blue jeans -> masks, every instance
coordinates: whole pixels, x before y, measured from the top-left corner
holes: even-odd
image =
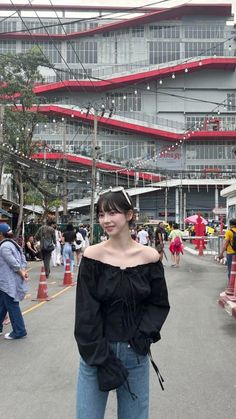
[[[2,331],[4,319],[8,311],[13,331],[11,332],[11,336],[16,339],[27,335],[23,318],[22,314],[20,309],[19,302],[15,302],[14,299],[4,292],[0,290],[0,331]]]
[[[118,409],[118,419],[148,419],[149,407],[149,361],[148,356],[142,356],[137,354],[130,346],[127,342],[110,343],[113,350],[116,355],[122,362],[129,372],[128,380],[130,389],[137,397],[134,401],[129,392],[126,384],[124,384],[116,390]],[[78,379],[77,394],[77,419],[104,419],[105,410],[109,392],[103,392],[99,390],[97,378],[97,368],[89,366],[81,359]]]
[[[226,255],[227,263],[228,276],[228,280],[230,280],[231,269],[232,263],[232,257],[236,255],[235,253],[233,254],[228,254]]]
[[[69,259],[70,261],[70,268],[71,272],[73,272],[74,266],[74,253],[72,252],[72,248],[71,244],[66,242],[64,245],[63,250],[63,258],[64,266],[66,266],[66,260]]]

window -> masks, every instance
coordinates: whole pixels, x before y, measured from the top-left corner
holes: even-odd
[[[70,63],[80,63],[78,62],[87,63],[96,63],[98,62],[97,53],[97,42],[91,41],[78,41],[80,42],[75,42],[67,43],[67,62]]]
[[[113,100],[115,101],[114,106],[116,111],[141,111],[141,93],[139,92],[138,91],[136,95],[134,92],[123,92],[125,93],[120,93],[108,94],[106,97],[106,106],[107,108],[111,107],[112,101]]]
[[[38,20],[34,21],[30,21],[25,24],[22,22],[22,30],[25,31],[26,31],[28,27],[32,33],[43,34],[48,34],[46,33],[53,34],[62,34],[63,32],[61,25],[56,22],[54,21],[56,20],[47,21],[43,20],[42,23]],[[41,26],[45,26],[45,28],[43,27]]]
[[[169,39],[173,39],[180,38],[180,27],[178,26],[170,26],[172,25],[166,26],[160,26],[152,25],[148,28],[150,29],[150,34],[151,38]]]
[[[3,54],[9,53],[13,54],[16,53],[16,41],[4,40],[0,40],[0,53]]]
[[[227,96],[227,111],[234,111],[235,113],[236,109],[236,97],[235,93],[228,93]]]
[[[2,20],[0,23],[0,32],[12,32],[16,31],[16,21]]]
[[[216,55],[219,56],[223,56],[224,54],[224,45],[223,43],[209,42],[186,42],[185,45],[185,58],[199,56],[199,55],[208,56]]]
[[[132,37],[144,37],[144,28],[143,26],[139,26],[137,27],[133,27],[132,30]]]
[[[35,46],[38,46],[43,52],[47,57],[51,63],[60,63],[62,62],[61,51],[61,43],[57,42],[47,42],[27,41],[22,41],[22,52],[24,53],[31,49]]]
[[[156,64],[164,62],[172,61],[180,59],[180,43],[174,42],[162,42],[150,41],[149,44],[149,63],[152,64]]]
[[[184,37],[188,39],[223,39],[224,37],[224,26],[220,25],[204,24],[193,24],[192,26],[188,25],[184,26]]]

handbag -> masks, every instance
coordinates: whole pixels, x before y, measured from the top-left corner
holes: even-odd
[[[73,253],[74,252],[76,251],[76,247],[74,243],[71,243],[71,247]]]
[[[51,239],[46,239],[48,238],[43,237],[42,242],[42,249],[44,252],[51,253],[54,249],[55,247]]]

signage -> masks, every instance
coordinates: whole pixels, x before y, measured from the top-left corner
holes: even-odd
[[[222,208],[218,207],[220,208],[213,208],[212,212],[216,215],[226,215],[227,213],[227,208]]]

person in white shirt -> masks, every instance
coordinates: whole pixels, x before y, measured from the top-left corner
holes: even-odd
[[[148,244],[149,236],[147,231],[142,227],[140,231],[138,232],[137,236],[139,243],[144,245],[147,246]]]
[[[61,244],[62,238],[61,231],[59,231],[57,225],[53,223],[53,227],[55,231],[56,240],[56,244],[54,250],[53,250],[51,255],[52,263],[53,267],[62,265],[61,264]]]
[[[85,249],[85,241],[82,235],[79,230],[77,230],[76,235],[75,247],[76,251],[77,263],[78,267],[80,264],[80,262],[83,250]]]

